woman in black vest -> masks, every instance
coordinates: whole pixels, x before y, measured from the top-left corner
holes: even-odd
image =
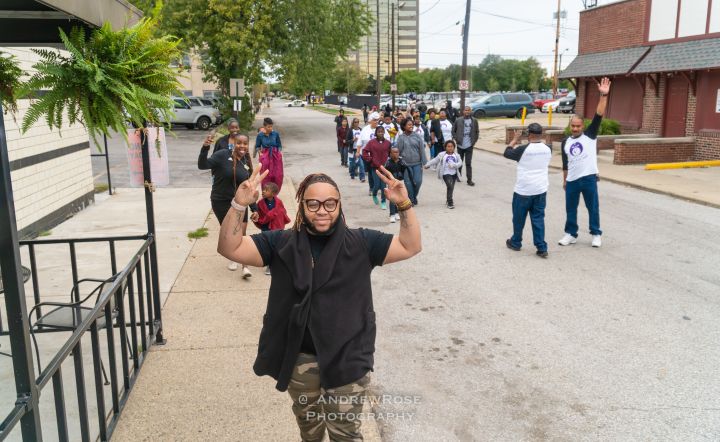
[[[298,207],[295,223],[291,230],[263,232],[250,237],[241,235],[239,227],[247,206],[258,200],[257,188],[267,172],[254,171],[250,179],[241,185],[232,201],[232,209],[221,226],[218,251],[228,259],[257,267],[271,265],[272,279],[254,370],[257,375],[269,375],[277,381],[276,388],[281,391],[289,390],[302,440],[321,440],[327,429],[331,441],[361,438],[359,420],[369,373],[373,368],[376,330],[370,276],[373,267],[408,259],[421,251],[420,226],[402,180],[397,180],[383,166],[377,175],[386,183],[385,197],[398,206],[401,227],[398,236],[373,230],[348,228],[345,223],[339,189],[333,180],[325,174],[311,174],[299,185],[296,195]],[[347,399],[338,401],[320,399],[323,395]],[[337,419],[323,419],[334,412]]]
[[[245,135],[237,133],[232,133],[228,135],[227,147],[222,147],[209,157],[208,155],[212,140],[212,136],[208,136],[201,149],[198,159],[198,168],[202,170],[210,169],[213,176],[213,181],[210,199],[213,212],[221,225],[230,208],[232,199],[239,186],[249,178],[253,171],[252,161],[249,152],[249,138]],[[248,219],[247,210],[243,216],[242,232],[246,231]],[[243,265],[243,279],[253,276],[249,269]],[[228,269],[233,271],[238,269],[237,262],[231,260],[228,265]]]

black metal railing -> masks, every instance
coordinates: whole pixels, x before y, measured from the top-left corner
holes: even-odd
[[[60,331],[55,328],[41,325],[43,318],[47,318],[57,308],[85,309],[77,317],[79,322],[68,330],[70,335],[44,368],[38,359],[39,374],[35,380],[35,394],[18,398],[13,409],[0,424],[0,441],[5,440],[25,415],[31,411],[38,414],[42,392],[52,382],[57,439],[61,441],[97,439],[103,441],[108,440],[112,434],[146,357],[148,349],[162,334],[161,307],[152,250],[154,236],[149,235],[99,238],[31,240],[20,242],[20,246],[28,247],[35,305],[30,312],[31,333],[50,333]],[[37,273],[36,248],[50,244],[67,244],[69,248],[71,273],[73,282],[72,298],[70,303],[42,302]],[[79,280],[76,247],[79,243],[108,243],[112,276],[104,282],[92,307],[82,307],[79,291],[75,289]],[[70,434],[71,426],[68,421],[66,381],[63,377],[63,364],[72,358],[79,425],[79,434]],[[83,359],[83,339],[89,331],[90,337],[92,376],[94,380],[95,401],[89,401],[85,375],[85,363]],[[143,241],[122,270],[118,271],[116,246],[119,241]],[[103,357],[107,357],[110,374],[109,382],[105,382]],[[90,408],[95,408],[97,415],[96,427],[90,425]],[[100,334],[103,328],[107,336],[104,352]],[[44,418],[40,426],[50,426]],[[35,434],[42,435],[42,428],[37,428]],[[0,330],[0,335],[9,333],[4,330]]]

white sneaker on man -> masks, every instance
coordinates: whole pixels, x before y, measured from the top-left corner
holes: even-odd
[[[242,270],[243,276],[242,274],[243,279],[246,279],[252,276],[252,274],[248,267],[244,266],[243,266]]]
[[[602,244],[601,235],[593,235],[592,238],[592,247],[598,248],[601,247]]]
[[[389,221],[390,223],[394,223],[396,222],[395,215],[390,215],[389,217]]]
[[[577,240],[577,238],[567,233],[565,233],[565,235],[558,242],[558,244],[562,246],[566,246],[571,244],[575,244]]]
[[[239,266],[238,263],[231,261],[229,261],[227,268],[231,271],[235,271],[237,270]]]

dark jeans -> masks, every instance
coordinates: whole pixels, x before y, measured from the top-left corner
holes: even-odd
[[[397,205],[391,202],[389,202],[389,215],[392,216],[398,214]]]
[[[573,181],[566,182],[566,189],[565,193],[566,199],[566,209],[567,217],[565,227],[565,232],[575,237],[578,235],[577,213],[579,202],[580,194],[582,194],[589,216],[589,227],[591,235],[602,235],[600,228],[599,199],[596,175],[589,175]]]
[[[513,234],[510,240],[513,246],[520,248],[522,245],[522,234],[528,213],[529,213],[533,235],[533,241],[538,251],[547,252],[547,244],[544,239],[545,228],[544,227],[544,216],[546,204],[546,193],[530,196],[525,196],[514,193],[512,202],[513,224]]]
[[[372,172],[371,163],[368,161],[362,160],[364,167],[365,172],[366,170],[368,181],[369,189],[372,191],[374,187],[374,175]]]
[[[348,148],[347,146],[344,146],[340,147],[340,153],[341,165],[345,166],[348,165]]]
[[[431,158],[435,158],[438,154],[444,150],[444,149],[441,143],[437,142],[431,144],[430,151]]]
[[[458,179],[457,175],[453,175],[443,175],[443,179],[445,183],[447,191],[446,196],[448,206],[454,204],[453,199],[453,193],[455,184]]]
[[[351,159],[349,157],[349,170],[350,176],[353,180],[357,174],[360,180],[365,180],[365,173],[364,164],[356,152]]]
[[[417,197],[418,197],[421,185],[422,185],[423,173],[422,165],[418,164],[417,165],[407,166],[404,176],[405,185],[408,191],[409,198],[413,204],[417,204]]]
[[[385,193],[383,189],[386,187],[384,182],[380,179],[378,175],[379,173],[377,168],[372,168],[371,174],[373,178],[372,180],[373,184],[372,192],[373,196],[377,196],[378,190],[381,195],[381,201],[384,202],[386,201]]]
[[[466,149],[458,148],[458,153],[463,161],[463,165],[460,169],[461,173],[464,167],[465,169],[465,175],[468,182],[472,182],[472,163],[471,165],[473,153],[474,148],[471,148]]]

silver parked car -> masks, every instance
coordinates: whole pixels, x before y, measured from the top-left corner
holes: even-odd
[[[174,110],[175,115],[170,123],[184,125],[189,129],[197,128],[201,130],[206,130],[215,124],[219,124],[221,120],[221,115],[219,110],[212,106],[194,106],[188,103],[184,98],[174,97]]]

